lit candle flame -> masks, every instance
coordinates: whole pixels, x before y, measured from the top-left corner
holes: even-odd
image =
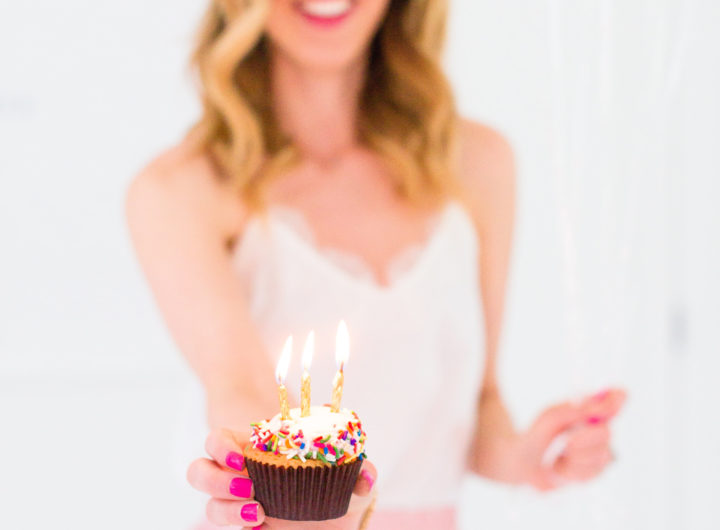
[[[289,336],[285,343],[279,360],[276,367],[275,377],[278,384],[283,385],[285,381],[289,367],[292,354],[293,340],[292,336]]]
[[[347,326],[344,320],[341,320],[338,326],[336,337],[336,363],[339,371],[343,371],[344,365],[348,362],[349,354],[349,335]]]
[[[314,353],[314,331],[310,331],[305,342],[304,348],[302,356],[302,364],[304,372],[309,372],[311,367]]]

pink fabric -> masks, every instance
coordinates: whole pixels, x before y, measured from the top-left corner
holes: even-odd
[[[456,512],[454,508],[448,508],[439,510],[425,511],[381,511],[373,513],[367,530],[395,530],[399,529],[416,530],[426,530],[441,528],[445,530],[453,530],[457,528],[456,519]],[[221,530],[228,527],[220,527],[205,521],[193,527],[192,530]]]
[[[393,530],[402,529],[415,530],[436,529],[441,528],[447,530],[453,530],[457,527],[456,522],[456,512],[454,508],[447,508],[445,509],[426,511],[381,511],[373,513],[368,526],[368,530]]]

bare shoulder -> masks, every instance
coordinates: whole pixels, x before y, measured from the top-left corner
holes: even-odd
[[[462,119],[460,123],[460,167],[462,183],[471,190],[478,188],[511,186],[514,175],[514,158],[512,148],[507,139],[498,131],[488,126],[469,119]]]
[[[134,177],[128,188],[126,198],[126,216],[132,232],[150,225],[175,223],[178,219],[189,220],[210,230],[217,230],[218,234],[231,235],[227,233],[240,226],[243,215],[241,202],[219,178],[213,165],[207,156],[190,148],[185,141],[161,153]]]
[[[515,167],[513,151],[507,139],[496,130],[483,124],[463,118],[460,122],[459,140],[460,146],[460,177],[463,188],[475,213],[481,218],[489,217],[496,221],[503,220],[498,218],[504,216],[512,216],[515,190]]]

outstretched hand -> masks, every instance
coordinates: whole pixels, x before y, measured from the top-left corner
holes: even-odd
[[[542,491],[553,489],[568,482],[589,480],[599,475],[614,458],[610,445],[610,422],[620,410],[626,398],[626,393],[619,389],[610,389],[587,398],[578,403],[562,403],[544,410],[522,437],[520,445],[520,455],[522,466],[526,471],[525,481]]]
[[[375,467],[367,460],[363,461],[363,466],[356,483],[348,514],[340,519],[320,522],[294,522],[266,517],[262,506],[253,498],[254,492],[253,484],[246,471],[240,438],[232,431],[221,429],[212,431],[206,441],[206,450],[211,458],[201,458],[194,461],[188,469],[187,478],[192,487],[210,495],[206,511],[209,521],[220,526],[232,525],[250,528],[256,528],[284,530],[295,529],[341,530],[358,528],[364,509],[369,503],[369,495],[376,477]]]

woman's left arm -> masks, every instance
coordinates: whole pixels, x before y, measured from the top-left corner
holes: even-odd
[[[626,396],[622,390],[608,390],[600,392],[579,403],[562,403],[549,408],[542,413],[526,432],[518,432],[514,427],[498,388],[497,361],[515,218],[515,171],[512,151],[506,140],[494,130],[470,121],[463,121],[461,127],[461,172],[469,208],[475,221],[480,247],[479,277],[485,321],[486,334],[484,378],[478,405],[476,426],[469,464],[472,471],[491,479],[516,484],[527,483],[545,491],[567,481],[586,480],[599,474],[612,459],[608,422],[619,410]],[[545,461],[548,448],[560,436],[564,437],[561,453],[551,461]]]

